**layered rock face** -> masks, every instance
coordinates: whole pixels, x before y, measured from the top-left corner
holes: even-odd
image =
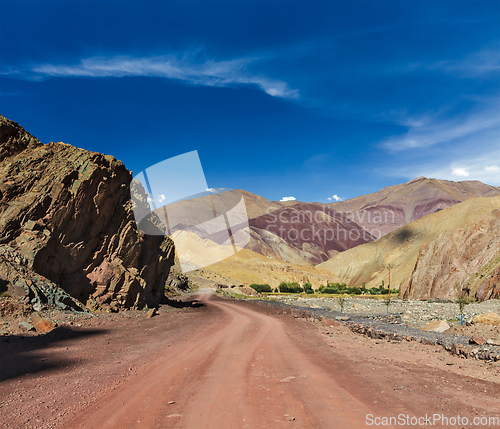
[[[335,254],[377,239],[353,221],[332,210],[328,210],[329,206],[305,203],[297,203],[290,207],[283,208],[250,220],[249,224],[252,231],[251,239],[247,247],[255,252],[291,263],[300,264],[304,261],[314,265],[326,261]]]
[[[495,210],[490,213],[481,217],[464,228],[444,233],[431,242],[423,245],[420,249],[415,267],[409,279],[407,288],[404,293],[404,298],[456,298],[463,290],[468,291],[469,295],[481,300],[500,297],[500,210]]]
[[[138,231],[134,219],[132,202],[130,198],[131,174],[121,162],[110,156],[84,150],[62,143],[43,144],[14,122],[0,116],[0,246],[8,246],[25,260],[25,267],[60,287],[74,298],[92,307],[139,308],[145,305],[156,306],[164,296],[165,283],[174,260],[174,246],[169,237],[145,235]],[[0,277],[8,291],[16,294],[14,284],[2,274],[3,270],[0,266]],[[153,214],[147,218],[151,229],[162,228],[160,220]],[[144,210],[149,210],[145,198],[137,198]],[[143,193],[142,187],[132,191]]]

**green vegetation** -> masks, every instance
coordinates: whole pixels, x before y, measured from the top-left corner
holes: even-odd
[[[344,296],[339,296],[337,299],[338,302],[341,308],[341,312],[342,314],[345,305],[346,297]]]
[[[296,282],[281,282],[279,286],[279,292],[284,293],[300,293],[304,292],[304,289]]]
[[[257,291],[259,293],[268,292],[266,293],[272,292],[272,288],[267,284],[251,284],[250,287]]]
[[[329,283],[327,286],[321,285],[318,291],[325,294],[335,294],[358,295],[386,295],[390,292],[385,287],[383,282],[378,288],[373,288],[367,289],[365,283],[360,287],[349,287],[344,283]],[[391,292],[397,293],[400,291],[392,289]]]
[[[304,292],[307,294],[314,294],[314,291],[311,283],[309,282],[305,282],[303,285]]]

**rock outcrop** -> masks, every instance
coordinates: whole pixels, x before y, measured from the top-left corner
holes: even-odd
[[[3,292],[7,292],[11,296],[25,298],[26,303],[31,305],[33,310],[39,311],[48,306],[58,308],[64,310],[70,310],[85,311],[84,305],[73,298],[61,288],[51,281],[28,268],[28,260],[9,246],[0,246],[0,276],[1,288]]]
[[[414,269],[410,277],[404,294],[404,298],[456,298],[464,289],[471,297],[475,296],[481,300],[497,297],[500,291],[498,284],[498,269],[496,276],[494,271],[500,264],[500,210],[497,209],[480,217],[469,225],[442,234],[434,240],[423,245],[420,249]]]
[[[62,143],[43,144],[16,123],[0,116],[0,246],[9,246],[3,253],[23,260],[17,267],[17,283],[12,281],[14,274],[6,275],[6,264],[0,264],[0,278],[7,293],[20,294],[19,279],[24,276],[37,287],[42,276],[51,287],[58,286],[73,298],[94,308],[101,307],[109,309],[155,307],[163,299],[165,283],[174,260],[174,247],[171,239],[162,235],[145,235],[137,229],[134,218],[132,201],[130,197],[132,176],[122,163],[111,156],[84,150]],[[162,228],[160,220],[152,213],[146,220],[150,224],[144,230]],[[139,184],[132,183],[132,192],[145,193]],[[137,198],[138,204],[144,204],[143,210],[149,210],[145,198]]]
[[[492,273],[490,277],[479,286],[476,292],[476,298],[481,301],[489,299],[500,299],[500,267],[497,267]],[[500,265],[500,261],[497,261],[499,265]]]

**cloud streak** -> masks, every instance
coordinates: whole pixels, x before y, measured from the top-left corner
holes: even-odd
[[[152,77],[178,80],[188,84],[204,86],[221,87],[254,86],[271,96],[289,99],[296,99],[300,96],[298,90],[290,88],[286,82],[249,71],[249,66],[258,60],[254,58],[242,58],[222,61],[210,60],[197,61],[191,56],[182,56],[169,55],[165,56],[145,57],[116,56],[112,57],[93,57],[84,59],[74,64],[38,64],[23,70],[12,70],[4,71],[2,75],[17,76],[25,79],[40,80],[51,78],[73,78],[78,77],[89,78]]]
[[[408,126],[408,131],[403,135],[391,137],[382,142],[382,147],[395,151],[399,151],[418,148],[423,148],[435,145],[449,143],[464,139],[469,139],[482,133],[494,130],[500,131],[500,104],[497,99],[493,105],[484,106],[481,110],[476,112],[449,120],[432,119],[428,118],[426,120],[408,119],[404,121],[404,125]]]
[[[429,66],[429,70],[440,70],[446,73],[450,73],[457,74],[468,77],[475,77],[493,73],[500,73],[500,49],[485,48],[478,52],[473,53],[461,60],[453,60],[441,61]]]

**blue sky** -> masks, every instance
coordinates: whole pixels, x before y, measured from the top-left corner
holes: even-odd
[[[116,156],[135,174],[165,159],[197,149],[210,187],[241,188],[274,200],[290,195],[304,201],[333,201],[332,197],[349,198],[422,176],[456,180],[478,180],[500,186],[500,1],[422,1],[214,2],[94,1],[90,2],[0,1],[0,113],[18,122],[43,142],[60,141]]]

